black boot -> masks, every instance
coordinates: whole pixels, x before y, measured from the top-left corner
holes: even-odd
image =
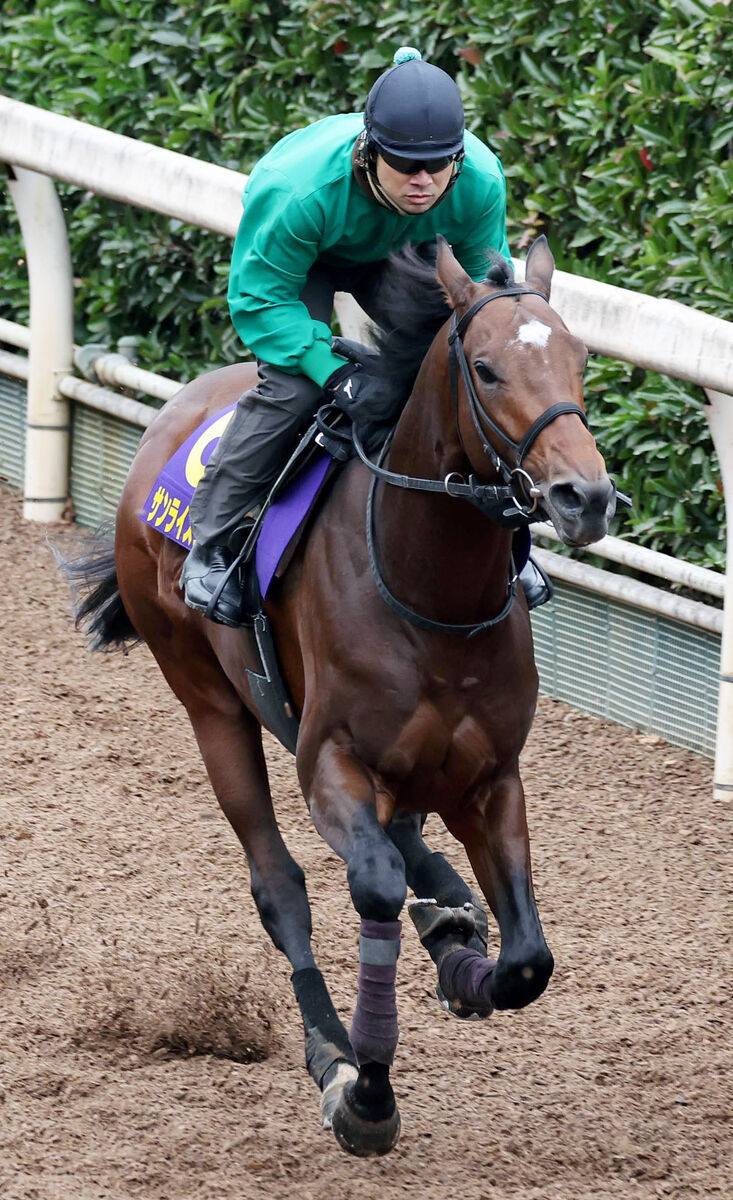
[[[227,548],[214,545],[202,545],[197,542],[189,553],[183,568],[180,582],[186,604],[193,609],[201,612],[212,621],[237,628],[242,625],[244,617],[243,599],[236,570],[226,579],[226,574],[233,560]]]
[[[520,573],[519,578],[525,592],[527,606],[530,611],[550,600],[554,594],[554,587],[548,575],[535,560],[529,557],[526,564]]]

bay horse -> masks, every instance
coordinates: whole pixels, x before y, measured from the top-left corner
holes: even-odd
[[[264,928],[288,960],[304,1025],[307,1068],[321,1092],[322,1119],[346,1150],[357,1155],[384,1154],[395,1145],[401,1124],[389,1075],[398,1037],[395,980],[403,907],[409,886],[417,896],[409,912],[438,970],[438,998],[461,1017],[526,1006],[543,992],[554,968],[535,903],[519,756],[532,722],[538,689],[529,616],[512,560],[513,532],[535,505],[569,546],[590,544],[605,534],[617,495],[584,418],[582,377],[587,351],[548,304],[554,261],[543,237],[528,251],[525,285],[516,285],[509,265],[495,261],[484,282],[472,282],[442,240],[431,266],[408,254],[395,262],[390,282],[403,326],[383,343],[384,384],[408,396],[379,467],[355,457],[335,478],[308,535],[266,605],[287,686],[300,716],[295,765],[315,828],[346,865],[351,899],[360,919],[360,962],[355,1013],[348,1035],[335,1010],[311,950],[311,917],[303,873],[282,840],[273,810],[258,719],[245,670],[257,668],[249,632],[211,623],[185,605],[178,583],[184,551],[139,518],[160,469],[192,431],[254,384],[254,364],[230,365],[195,379],[161,410],[143,437],[118,505],[115,545],[66,568],[82,587],[75,614],[99,649],[145,640],[173,692],[186,708],[216,797],[247,855],[252,891]],[[441,854],[431,852],[421,837],[425,816],[434,812],[463,845],[501,934],[498,962],[487,957],[487,918],[482,904]]]

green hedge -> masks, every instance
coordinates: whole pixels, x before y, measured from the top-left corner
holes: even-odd
[[[733,318],[733,35],[729,4],[692,0],[594,4],[573,0],[466,0],[461,6],[441,0],[338,0],[292,0],[287,4],[249,0],[173,4],[126,0],[5,0],[0,22],[0,86],[7,95],[246,172],[277,137],[328,112],[361,109],[366,91],[400,43],[413,44],[460,80],[470,127],[498,151],[508,176],[510,244],[518,253],[539,230],[547,232],[560,268],[682,301],[723,317]],[[229,323],[224,297],[229,248],[224,239],[63,187],[78,280],[77,339],[110,341],[131,333],[140,335],[145,366],[187,376],[242,355]],[[702,562],[721,564],[723,507],[718,473],[702,411],[702,392],[642,372],[596,359],[588,373],[588,396],[593,425],[619,481],[634,495],[635,511],[623,529],[650,545]],[[26,296],[15,218],[7,201],[0,230],[0,312],[23,320]]]

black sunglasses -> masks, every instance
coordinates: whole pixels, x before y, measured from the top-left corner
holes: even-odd
[[[428,159],[405,159],[384,151],[380,148],[378,152],[387,165],[401,174],[408,176],[419,174],[423,169],[432,175],[439,173],[455,161],[457,155],[451,155]]]

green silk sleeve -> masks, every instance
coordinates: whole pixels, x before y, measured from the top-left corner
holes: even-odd
[[[305,285],[308,272],[319,254],[322,232],[322,215],[315,200],[310,203],[293,195],[286,180],[277,172],[261,169],[252,178],[245,193],[244,211],[232,254],[228,295],[229,306],[234,326],[242,341],[261,359],[291,374],[305,373],[321,386],[345,361],[331,352],[331,329],[327,324],[313,319],[299,297]]]

